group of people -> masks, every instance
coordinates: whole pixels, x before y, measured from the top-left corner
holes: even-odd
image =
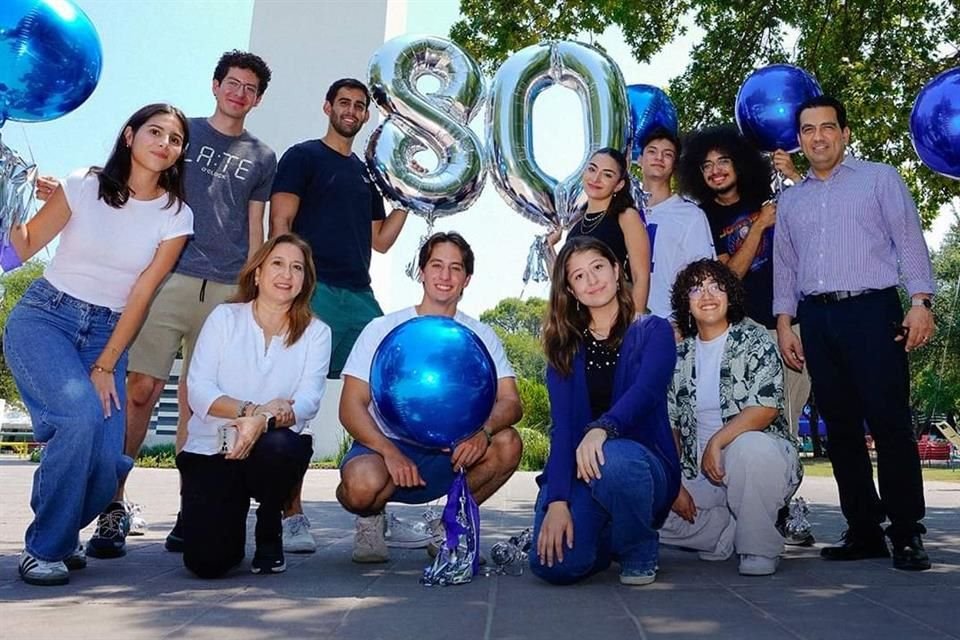
[[[190,119],[170,104],[147,105],[127,120],[105,165],[38,182],[41,211],[10,235],[23,261],[60,235],[55,257],[10,315],[4,331],[4,354],[44,449],[34,482],[20,574],[31,585],[62,585],[91,558],[124,556],[130,523],[122,488],[177,353],[183,351],[176,448],[182,508],[165,544],[199,578],[219,577],[244,561],[250,498],[257,500],[253,573],[285,571],[284,553],[311,553],[317,548],[301,504],[302,482],[312,454],[311,425],[330,379],[343,378],[339,419],[354,441],[342,462],[337,498],[356,518],[354,562],[387,562],[388,502],[422,504],[444,496],[461,467],[478,504],[492,496],[518,468],[523,445],[514,427],[523,414],[514,372],[494,331],[456,308],[475,271],[474,251],[460,234],[444,231],[428,238],[417,256],[423,290],[419,304],[383,316],[370,286],[370,252],[389,250],[403,228],[406,211],[387,211],[352,143],[370,114],[369,90],[356,79],[340,79],[329,88],[322,109],[330,120],[324,137],[294,145],[280,157],[244,128],[245,116],[260,103],[271,77],[268,65],[255,54],[231,50],[222,56],[213,73],[214,114]],[[697,551],[703,560],[725,560],[736,553],[744,576],[775,573],[785,540],[777,519],[801,482],[796,423],[812,386],[828,430],[830,454],[848,528],[840,545],[821,549],[830,561],[888,557],[891,539],[895,568],[919,571],[931,567],[922,543],[924,506],[919,461],[909,418],[907,353],[932,337],[932,272],[913,201],[893,167],[853,159],[845,149],[850,135],[842,103],[820,96],[798,110],[799,141],[811,171],[800,177],[787,153],[774,153],[773,164],[796,183],[771,203],[771,165],[730,126],[697,131],[681,141],[662,128],[650,133],[639,156],[647,202],[638,207],[630,195],[628,160],[614,148],[594,152],[582,176],[588,207],[553,260],[551,289],[543,330],[552,423],[549,460],[539,482],[530,565],[534,574],[554,584],[574,583],[618,562],[621,583],[640,586],[655,581],[661,543]],[[473,330],[493,357],[497,379],[495,406],[478,431],[449,451],[427,450],[397,438],[372,407],[369,370],[378,345],[395,326],[421,315],[445,315]],[[865,424],[877,442],[879,496],[864,438]],[[905,318],[895,288],[902,282],[913,302]],[[96,518],[96,531],[84,547],[78,533]],[[264,214],[269,200],[269,233],[264,240]],[[683,196],[672,192],[675,169]]]

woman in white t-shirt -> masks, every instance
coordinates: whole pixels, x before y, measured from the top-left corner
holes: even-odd
[[[785,542],[775,525],[778,512],[798,488],[802,473],[797,446],[791,435],[784,412],[783,372],[778,349],[765,328],[745,318],[745,294],[742,283],[725,264],[705,258],[690,264],[677,275],[671,298],[677,326],[684,339],[678,346],[678,358],[667,400],[671,422],[679,448],[683,484],[660,534],[661,542],[698,550],[703,560],[726,560],[735,552],[739,554],[739,573],[754,576],[774,574]]]
[[[201,578],[216,578],[244,559],[247,514],[252,496],[258,503],[253,574],[279,573],[285,570],[281,521],[283,504],[302,480],[312,454],[312,437],[303,432],[319,410],[331,356],[331,330],[311,314],[310,301],[316,281],[311,249],[295,234],[283,234],[268,241],[250,259],[239,274],[238,291],[231,302],[217,306],[204,323],[193,352],[188,375],[188,395],[192,414],[187,425],[187,440],[176,461],[182,478],[181,503],[185,566]]]
[[[21,260],[27,261],[59,234],[59,245],[42,278],[34,282],[11,312],[4,331],[4,355],[32,420],[35,440],[46,444],[35,476],[31,503],[35,516],[26,533],[18,571],[27,583],[39,585],[67,584],[70,570],[87,565],[78,532],[110,504],[118,482],[132,467],[132,460],[124,455],[126,354],[128,345],[138,330],[156,289],[174,265],[192,229],[194,215],[183,199],[183,151],[189,142],[186,118],[176,107],[156,103],[137,110],[124,125],[105,167],[78,171],[65,180],[32,220],[11,230],[11,242]],[[128,526],[125,512],[118,506],[113,511],[116,528]]]

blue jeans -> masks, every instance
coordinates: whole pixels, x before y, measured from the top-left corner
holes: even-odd
[[[397,439],[390,439],[393,444],[416,465],[419,474],[426,484],[422,487],[396,487],[388,501],[416,505],[425,504],[448,494],[457,474],[451,462],[452,453],[426,449]],[[355,441],[342,460],[340,466],[342,470],[350,460],[363,455],[381,455],[375,451]]]
[[[4,355],[32,420],[35,440],[45,443],[40,465],[35,472],[31,502],[35,517],[25,533],[26,550],[41,560],[59,561],[77,549],[79,531],[93,520],[112,500],[119,481],[133,467],[133,461],[124,455],[126,350],[116,363],[114,377],[121,408],[112,407],[111,418],[105,418],[101,403],[90,380],[90,369],[102,352],[121,315],[103,307],[84,302],[59,291],[43,278],[32,284],[10,314],[4,330]]]
[[[545,485],[541,487],[536,504],[533,544],[530,557],[531,570],[537,576],[553,584],[571,584],[607,568],[613,560],[618,560],[622,570],[641,571],[657,569],[659,537],[652,525],[656,513],[665,506],[667,489],[666,474],[658,459],[642,444],[628,439],[613,439],[603,445],[605,463],[600,469],[602,478],[587,483],[574,479],[568,504],[572,516],[574,532],[574,546],[572,550],[564,546],[564,562],[555,561],[553,568],[540,563],[536,551],[540,532],[547,509]]]

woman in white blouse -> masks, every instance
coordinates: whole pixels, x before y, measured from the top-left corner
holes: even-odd
[[[176,462],[182,477],[182,513],[185,566],[201,578],[217,578],[244,559],[246,520],[251,496],[258,501],[255,553],[250,570],[258,574],[284,572],[281,519],[283,502],[303,477],[312,454],[312,438],[301,433],[318,410],[324,390],[331,352],[331,334],[328,327],[312,315],[309,304],[316,278],[310,247],[295,234],[284,234],[267,241],[240,272],[237,294],[232,302],[218,306],[207,319],[196,343],[188,373],[189,404],[193,412],[187,426],[187,441]]]

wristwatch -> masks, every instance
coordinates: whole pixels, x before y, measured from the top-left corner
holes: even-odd
[[[911,306],[916,307],[922,306],[928,309],[932,309],[932,300],[929,298],[921,298],[917,299],[911,299]]]
[[[276,417],[272,414],[266,411],[264,411],[257,414],[266,417],[266,427],[265,431],[269,432],[275,430],[276,426]]]

